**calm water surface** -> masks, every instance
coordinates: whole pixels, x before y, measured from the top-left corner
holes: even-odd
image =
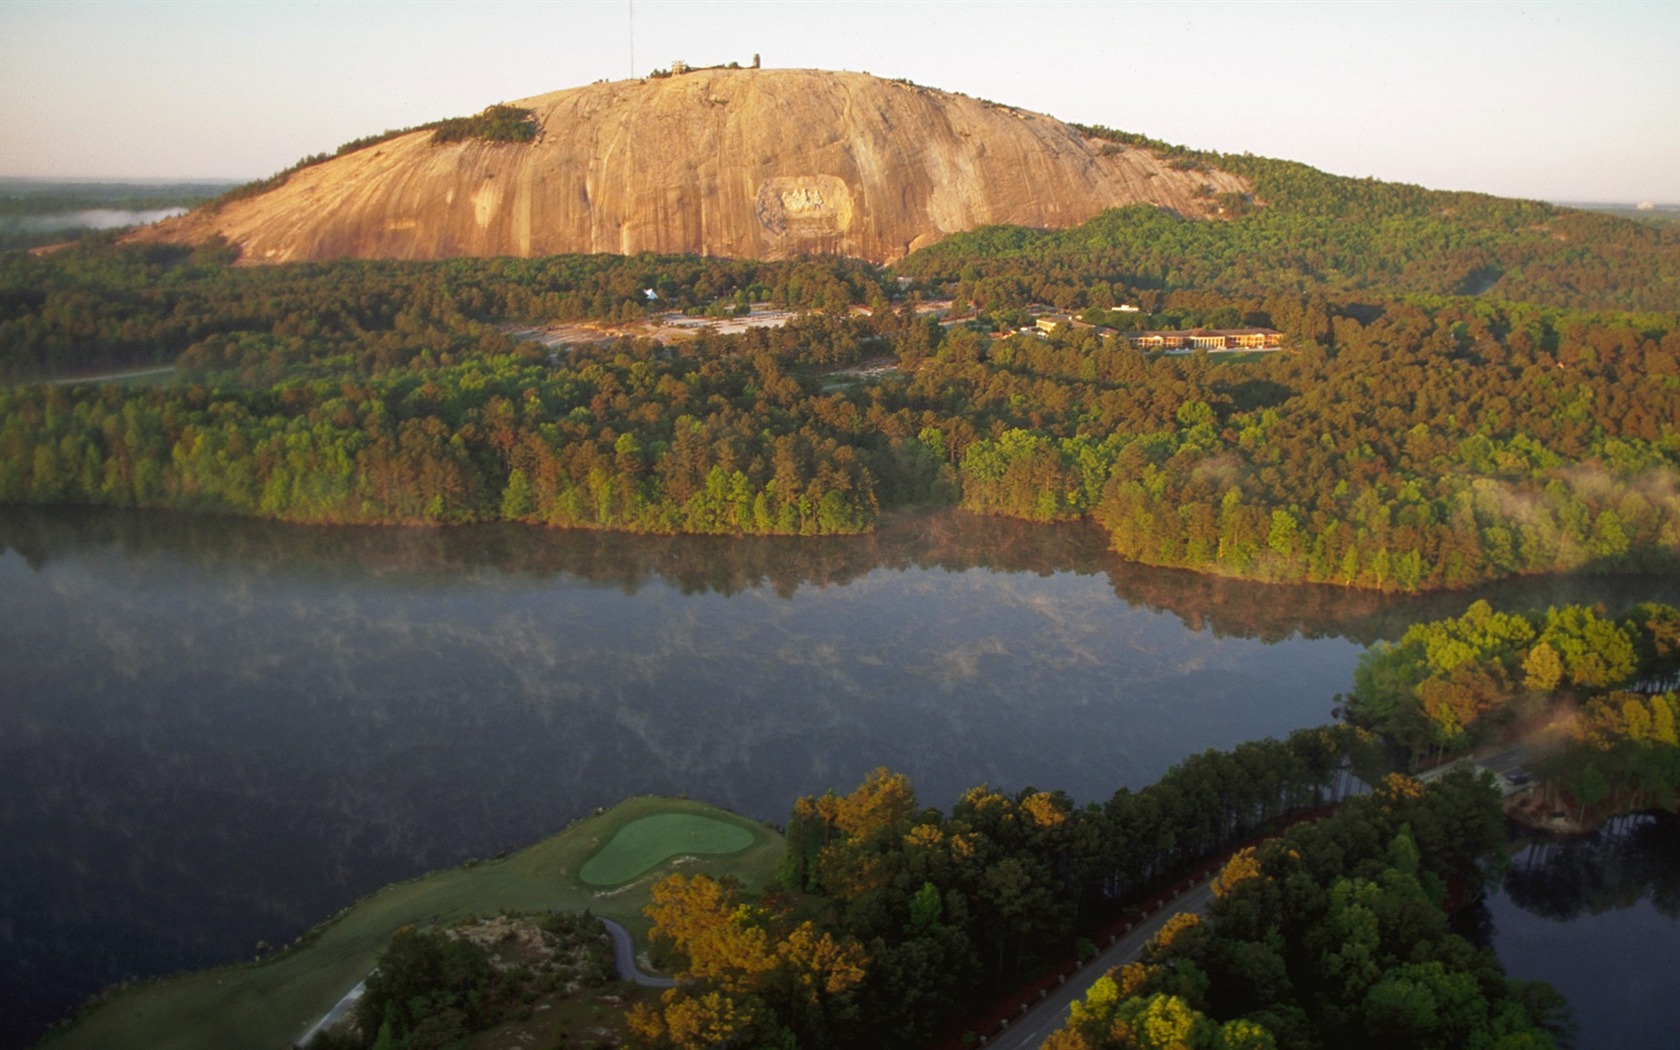
[[[1680,956],[1680,818],[1637,814],[1583,838],[1561,842],[1539,839],[1517,853],[1503,888],[1485,902],[1494,945],[1512,978],[1548,981],[1568,998],[1580,1028],[1579,1050],[1661,1050],[1677,1045],[1680,1019],[1674,963]]]
[[[1325,722],[1363,646],[1420,619],[1461,611],[1466,597],[1389,602],[1331,589],[1271,589],[1122,565],[1107,555],[1096,531],[1031,527],[953,513],[899,518],[873,537],[819,541],[637,538],[494,528],[442,531],[313,529],[176,516],[0,511],[0,1041],[16,1044],[108,982],[225,961],[291,937],[383,882],[524,845],[630,793],[684,793],[779,823],[798,794],[848,788],[878,764],[909,773],[925,803],[946,805],[970,785],[1061,787],[1083,802],[1149,783],[1185,754]],[[1644,582],[1554,581],[1487,592],[1492,601],[1532,605],[1583,598],[1677,600]]]

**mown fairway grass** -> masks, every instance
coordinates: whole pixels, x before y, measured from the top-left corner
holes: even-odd
[[[584,884],[579,874],[585,862],[632,825],[651,817],[679,817],[676,828],[715,824],[746,833],[746,846],[728,855],[703,855],[683,864],[684,871],[735,877],[748,887],[762,886],[772,877],[784,844],[780,835],[765,826],[700,802],[639,796],[523,850],[500,859],[433,873],[377,891],[323,927],[306,945],[258,964],[243,964],[171,978],[125,990],[84,1015],[75,1025],[40,1044],[53,1050],[156,1048],[163,1050],[224,1050],[231,1047],[286,1048],[369,972],[384,943],[401,926],[446,922],[471,914],[491,914],[506,910],[587,909],[622,923],[640,940],[650,925],[641,912],[653,883],[670,871],[676,854],[667,854],[610,890]]]
[[[667,812],[643,817],[624,826],[597,852],[588,859],[579,870],[579,879],[589,886],[610,887],[630,881],[669,858],[685,855],[725,855],[738,852],[753,845],[753,834],[740,824],[697,814]]]

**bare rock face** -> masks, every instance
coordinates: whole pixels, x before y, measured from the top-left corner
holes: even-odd
[[[772,259],[815,253],[846,255],[886,264],[951,233],[997,222],[1051,228],[1077,224],[1110,207],[1144,201],[1196,218],[1214,217],[1212,193],[1249,191],[1242,179],[1224,172],[1174,171],[1142,149],[1107,146],[1050,117],[865,74],[795,70],[710,69],[664,78],[602,83],[514,102],[534,112],[540,129],[535,142],[432,142],[430,131],[416,131],[299,171],[275,190],[214,209],[203,208],[144,232],[143,239],[196,243],[218,233],[240,247],[245,263],[317,260],[343,257],[421,259],[476,256],[660,252]]]

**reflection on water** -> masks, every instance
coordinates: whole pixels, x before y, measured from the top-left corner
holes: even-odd
[[[1680,1024],[1680,999],[1675,996],[1674,960],[1680,959],[1680,820],[1672,815],[1640,815],[1622,819],[1592,835],[1565,842],[1537,839],[1516,854],[1502,890],[1486,902],[1493,944],[1509,974],[1520,979],[1549,981],[1568,997],[1580,1026],[1579,1050],[1672,1047]]]
[[[109,981],[237,958],[260,940],[285,941],[380,883],[523,845],[629,793],[686,793],[779,822],[798,793],[849,787],[876,764],[907,771],[925,802],[945,805],[969,785],[1062,787],[1082,801],[1152,781],[1180,756],[1324,721],[1363,644],[1463,606],[1465,596],[1400,602],[1328,588],[1273,589],[1119,564],[1092,529],[1034,527],[953,513],[895,518],[876,536],[823,540],[665,539],[492,527],[455,530],[313,529],[167,515],[0,511],[0,843],[0,1039],[14,1042]],[[1598,594],[1615,604],[1626,586],[1600,581],[1511,587],[1494,600],[1536,605]],[[1665,597],[1642,583],[1633,597]]]
[[[0,507],[0,552],[11,548],[35,568],[100,547],[132,559],[172,556],[210,572],[251,576],[321,576],[364,584],[375,581],[421,586],[489,572],[531,581],[606,584],[632,594],[655,580],[687,595],[767,589],[787,599],[803,588],[846,584],[880,569],[982,570],[1005,573],[1104,575],[1115,597],[1129,605],[1173,615],[1191,630],[1269,641],[1336,636],[1362,644],[1399,636],[1411,622],[1460,613],[1477,596],[1504,608],[1526,608],[1581,601],[1618,605],[1641,600],[1680,601],[1680,580],[1577,577],[1516,580],[1464,594],[1388,597],[1336,587],[1272,587],[1126,563],[1109,553],[1100,529],[1084,526],[1042,526],[957,512],[889,515],[874,534],[851,537],[659,537],[490,526],[443,529],[312,528],[253,521],[161,513],[112,513]]]

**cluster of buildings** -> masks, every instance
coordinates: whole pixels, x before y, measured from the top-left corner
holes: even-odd
[[[1190,352],[1201,350],[1212,352],[1278,350],[1282,348],[1282,334],[1270,328],[1252,328],[1136,331],[1117,333],[1139,351]],[[1048,334],[1065,327],[1091,327],[1085,323],[1065,314],[1047,314],[1037,318],[1035,324],[1037,331]]]
[[[1181,351],[1207,350],[1212,351],[1252,351],[1281,349],[1281,333],[1269,328],[1242,328],[1238,329],[1195,329],[1184,331],[1151,331],[1123,333],[1133,347],[1140,350]]]

